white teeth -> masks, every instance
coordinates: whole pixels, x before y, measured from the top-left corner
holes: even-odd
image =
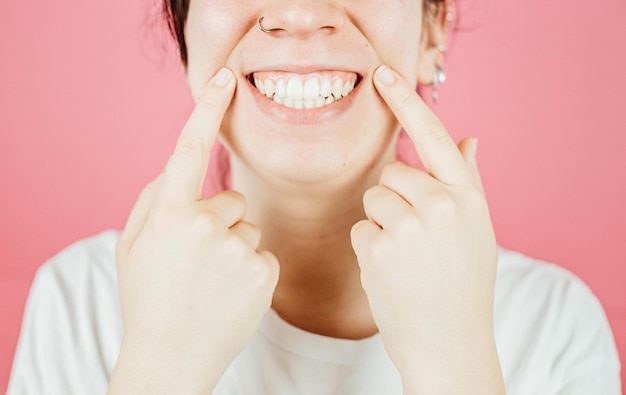
[[[288,79],[286,90],[286,97],[293,99],[303,99],[303,85],[301,79],[297,77],[293,76]]]
[[[332,85],[329,78],[323,78],[320,89],[320,95],[325,98],[325,97],[329,97],[332,93]]]
[[[255,85],[259,91],[263,94],[265,94],[265,91],[264,84],[259,81],[259,80],[255,78],[254,83],[255,81]]]
[[[339,79],[338,79],[333,82],[332,87],[332,95],[334,96],[335,100],[337,100],[341,99],[342,95],[343,85],[341,80]]]
[[[275,88],[274,83],[271,79],[267,79],[264,84],[265,92],[266,96],[269,98],[270,98],[274,95],[275,91]]]
[[[283,78],[273,79],[268,78],[264,81],[258,78],[254,78],[254,84],[259,91],[278,104],[291,108],[300,109],[308,109],[319,108],[333,103],[348,95],[354,88],[356,82],[350,81],[344,82],[341,78],[337,78],[332,81],[327,77],[310,76],[304,84],[301,77],[297,75],[293,75],[286,79]]]
[[[351,82],[346,82],[342,89],[342,93],[341,93],[343,97],[347,96],[348,94],[353,88],[350,83]],[[266,86],[267,88],[267,85]]]
[[[320,85],[319,80],[317,77],[313,77],[308,79],[304,85],[303,94],[304,99],[314,99],[320,96]]]
[[[286,95],[286,85],[284,79],[279,79],[276,83],[275,90],[275,94],[281,96],[283,99]]]

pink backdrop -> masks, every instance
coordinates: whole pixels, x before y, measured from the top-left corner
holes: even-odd
[[[626,355],[626,268],[622,253],[626,232],[626,109],[626,22],[626,3],[622,0],[554,0],[461,0],[464,31],[455,35],[446,64],[449,80],[441,91],[441,100],[436,110],[457,140],[468,134],[480,137],[479,158],[500,245],[563,265],[585,280],[602,301],[608,314],[624,362]],[[76,240],[108,228],[120,228],[140,188],[161,169],[190,110],[191,102],[173,52],[162,49],[165,33],[155,34],[154,0],[128,1],[0,1],[0,215],[0,391],[6,387],[28,289],[36,268],[57,251]]]

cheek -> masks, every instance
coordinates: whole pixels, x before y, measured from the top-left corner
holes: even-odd
[[[185,36],[188,53],[187,79],[193,95],[197,97],[200,90],[219,68],[227,64],[227,59],[232,58],[232,52],[246,33],[246,22],[257,10],[245,6],[247,2],[228,0],[193,0],[190,5],[185,31]]]
[[[354,17],[364,22],[359,27],[377,54],[381,62],[391,66],[410,82],[417,86],[417,75],[422,29],[422,1],[402,0],[389,1],[385,0],[374,0],[371,7],[364,7]]]

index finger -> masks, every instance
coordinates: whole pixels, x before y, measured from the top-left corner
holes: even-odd
[[[182,131],[179,137],[174,151],[166,165],[161,189],[159,195],[159,202],[184,203],[200,199],[202,188],[210,157],[210,153],[218,133],[224,114],[232,99],[236,82],[233,73],[226,68],[222,68],[204,88],[198,99],[194,109]]]
[[[419,156],[428,172],[441,181],[447,184],[466,184],[470,181],[469,172],[460,152],[443,125],[422,100],[412,87],[399,74],[384,65],[375,70],[374,81],[377,90],[390,108],[413,142]]]

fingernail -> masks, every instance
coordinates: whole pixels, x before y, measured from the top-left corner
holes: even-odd
[[[211,82],[213,85],[221,88],[225,87],[229,84],[233,77],[232,73],[226,68],[221,68],[218,73],[214,76]]]
[[[378,81],[386,85],[391,85],[395,82],[395,78],[394,74],[388,66],[384,65],[382,65],[376,70],[375,77]]]

